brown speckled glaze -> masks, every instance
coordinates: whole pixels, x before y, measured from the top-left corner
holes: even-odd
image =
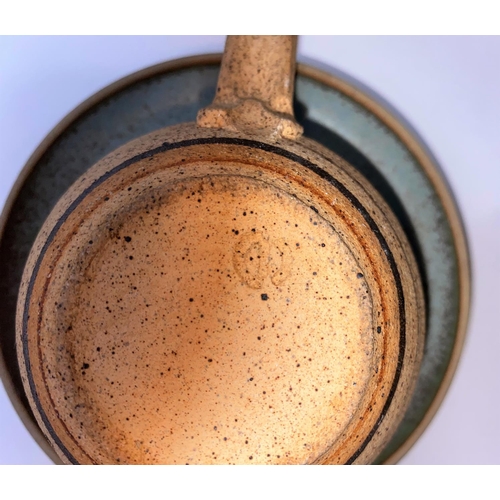
[[[279,134],[235,131],[188,124],[155,132],[126,145],[96,164],[59,202],[38,237],[28,261],[21,288],[17,318],[18,348],[24,384],[38,422],[64,463],[236,463],[283,464],[306,463],[370,463],[381,450],[402,417],[412,391],[422,352],[425,321],[421,286],[414,259],[399,226],[383,201],[348,164],[311,141],[279,139]]]

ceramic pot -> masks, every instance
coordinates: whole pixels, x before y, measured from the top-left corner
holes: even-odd
[[[422,355],[425,330],[425,312],[420,275],[404,232],[383,199],[353,167],[315,142],[302,137],[292,111],[295,37],[228,37],[214,104],[198,113],[198,121],[158,131],[131,142],[101,160],[71,187],[54,209],[37,238],[26,265],[18,301],[17,344],[24,387],[38,424],[64,463],[371,463],[397,429],[413,392]]]

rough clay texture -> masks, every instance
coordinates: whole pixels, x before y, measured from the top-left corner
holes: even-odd
[[[203,131],[189,124],[141,138],[102,161],[61,200],[37,240],[23,280],[18,317],[18,341],[21,354],[23,329],[27,326],[29,364],[38,402],[28,385],[26,369],[23,376],[37,419],[62,458],[68,460],[43,422],[37,405],[43,407],[53,431],[79,463],[345,463],[368,441],[355,460],[368,463],[380,451],[403,414],[414,383],[423,344],[424,318],[421,291],[413,259],[394,218],[381,212],[382,202],[365,190],[346,165],[307,142],[285,146],[317,163],[348,187],[369,210],[392,249],[404,285],[406,342],[400,381],[381,425],[377,425],[397,370],[400,342],[398,296],[386,256],[362,216],[333,186],[310,171],[282,157],[241,146],[192,146],[151,156],[117,172],[91,191],[61,223],[57,222],[82,191],[123,160],[163,144],[191,137],[231,136],[230,132]],[[46,238],[57,223],[61,226],[45,252],[29,298],[27,325],[22,324],[27,284]]]
[[[303,129],[296,121],[293,115],[293,95],[297,36],[228,36],[226,44],[217,87],[217,92],[213,103],[199,112],[197,122],[200,127],[218,128],[245,133],[256,133],[275,138],[297,139],[302,135]]]

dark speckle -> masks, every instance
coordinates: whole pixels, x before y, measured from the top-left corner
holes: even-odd
[[[377,328],[377,333],[381,333],[381,328],[379,325]]]
[[[357,273],[357,278],[363,278],[363,274],[361,273]]]
[[[264,294],[261,294],[261,298],[263,301],[267,301],[269,297],[268,296],[266,293],[262,293]]]
[[[131,242],[132,238],[129,236],[125,236],[124,239],[126,242]]]

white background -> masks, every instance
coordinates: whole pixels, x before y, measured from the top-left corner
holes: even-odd
[[[303,36],[299,43],[299,59],[311,58],[339,69],[366,84],[394,106],[417,130],[438,159],[456,196],[465,221],[471,248],[473,272],[473,305],[467,341],[456,376],[442,406],[426,432],[400,463],[407,464],[500,464],[500,337],[497,324],[500,300],[500,37],[323,37]],[[177,37],[44,37],[0,37],[0,208],[4,202],[19,172],[33,151],[51,129],[72,109],[101,88],[130,73],[165,60],[202,53],[223,52],[223,36]],[[24,428],[0,384],[0,464],[42,464],[50,462]]]

